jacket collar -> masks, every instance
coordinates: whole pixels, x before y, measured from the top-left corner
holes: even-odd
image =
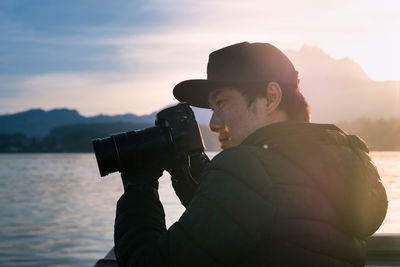
[[[316,137],[320,137],[327,134],[327,130],[337,133],[341,135],[345,135],[345,132],[336,126],[332,124],[318,124],[314,123],[302,122],[285,121],[271,124],[258,129],[247,137],[242,143],[242,145],[253,145],[274,144],[279,143],[288,138],[296,138],[305,139],[303,138],[311,139]]]

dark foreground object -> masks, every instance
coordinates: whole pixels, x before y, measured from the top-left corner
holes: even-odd
[[[400,234],[376,234],[368,239],[367,244],[367,257],[365,266],[369,267],[378,266],[400,266]],[[113,267],[118,266],[115,258],[114,249],[111,249],[109,253],[104,258],[97,261],[94,267]]]
[[[98,260],[94,266],[95,267],[114,267],[118,266],[117,262],[115,257],[114,248],[112,248],[103,259]]]
[[[367,255],[366,266],[400,266],[400,234],[377,234],[369,238],[367,242]]]

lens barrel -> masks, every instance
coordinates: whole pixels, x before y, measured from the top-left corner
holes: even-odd
[[[118,151],[116,147],[112,136],[110,137],[100,139],[99,138],[92,140],[93,147],[100,173],[102,177],[107,175],[110,173],[120,170],[119,158]]]
[[[157,126],[135,131],[119,133],[106,138],[92,140],[94,150],[100,173],[102,177],[117,171],[124,172],[132,171],[136,168],[149,162],[156,158],[162,150],[167,151],[172,145],[171,137],[167,128]]]
[[[133,172],[139,168],[146,166],[148,167],[150,163],[158,162],[158,164],[168,164],[168,160],[175,158],[181,158],[184,156],[202,154],[204,151],[204,146],[200,131],[193,112],[187,103],[180,103],[175,106],[167,108],[159,112],[156,117],[156,126],[140,130],[119,133],[106,138],[96,139],[92,140],[93,147],[101,176],[105,176],[111,173],[118,171],[126,173]]]

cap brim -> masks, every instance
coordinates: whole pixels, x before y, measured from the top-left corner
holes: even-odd
[[[208,97],[209,93],[214,90],[223,87],[228,86],[234,84],[224,81],[213,81],[197,79],[195,80],[188,80],[181,82],[175,86],[173,90],[173,94],[176,99],[181,102],[187,102],[189,105],[201,108],[209,108]]]

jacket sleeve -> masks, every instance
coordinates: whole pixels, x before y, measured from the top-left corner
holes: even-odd
[[[202,175],[202,180],[190,204],[179,220],[166,231],[164,220],[164,213],[157,194],[149,188],[132,190],[125,193],[118,202],[115,226],[115,250],[119,266],[207,266],[236,265],[239,258],[254,251],[261,240],[270,230],[270,226],[273,219],[272,197],[267,175],[262,167],[251,154],[233,149],[222,152],[212,161]]]
[[[151,250],[149,246],[153,241],[157,239],[166,232],[164,211],[159,199],[157,190],[148,185],[137,185],[128,188],[121,197],[117,203],[116,216],[114,228],[114,237],[116,258],[119,266],[153,266],[142,262],[147,260],[144,252]],[[155,249],[152,253],[157,253]]]

